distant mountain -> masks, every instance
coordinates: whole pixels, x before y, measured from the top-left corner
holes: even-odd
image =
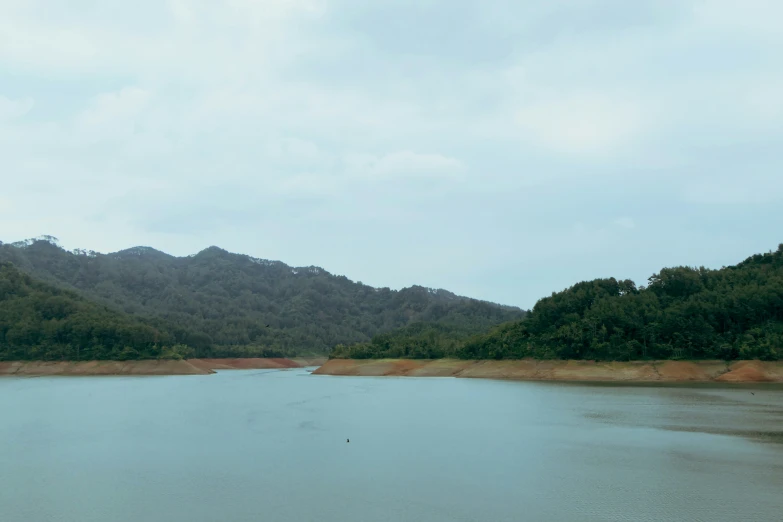
[[[280,262],[231,253],[217,247],[211,247],[189,257],[175,257],[148,247],[136,247],[109,254],[83,250],[65,251],[51,235],[10,244],[0,244],[0,260],[12,264],[20,270],[47,283],[77,292],[82,297],[141,320],[172,335],[175,343],[191,346],[198,356],[248,356],[266,353],[285,354],[326,352],[336,345],[367,341],[374,335],[419,322],[429,322],[469,332],[480,332],[500,323],[520,318],[525,314],[521,309],[463,297],[444,290],[414,286],[397,291],[386,288],[375,288],[332,274],[317,266],[292,267]]]

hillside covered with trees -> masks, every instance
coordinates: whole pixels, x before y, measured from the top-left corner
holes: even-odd
[[[258,259],[212,247],[190,257],[175,257],[147,247],[137,247],[110,254],[79,250],[69,252],[58,246],[54,237],[0,245],[0,262],[5,262],[50,288],[70,291],[68,295],[95,304],[96,308],[157,330],[160,335],[170,335],[170,345],[187,346],[196,357],[283,356],[324,353],[338,344],[351,344],[368,341],[375,335],[420,322],[432,323],[448,329],[457,329],[464,335],[482,332],[495,325],[522,317],[523,310],[458,296],[450,292],[415,286],[397,291],[386,288],[375,288],[329,273],[318,267],[291,267],[281,262]],[[2,319],[2,329],[16,328],[15,320]],[[71,352],[64,348],[45,353],[58,354]],[[41,357],[39,351],[23,357]],[[140,355],[151,352],[134,348]]]
[[[755,255],[736,265],[716,270],[686,267],[666,268],[649,278],[647,287],[638,287],[631,280],[601,279],[580,283],[540,300],[523,320],[507,322],[478,336],[437,325],[422,324],[374,337],[371,342],[337,346],[331,357],[368,358],[393,357],[427,358],[456,357],[466,359],[511,359],[529,357],[548,359],[630,360],[645,359],[747,359],[778,360],[783,358],[783,244],[774,252]]]
[[[170,333],[123,314],[92,303],[69,291],[38,281],[21,272],[9,263],[0,262],[0,360],[75,360],[108,359],[119,360],[149,358],[179,358],[191,355],[188,347],[176,344]]]

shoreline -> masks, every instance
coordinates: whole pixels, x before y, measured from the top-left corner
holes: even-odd
[[[319,366],[326,361],[326,357],[298,358],[226,358],[204,359],[170,360],[95,361],[10,361],[0,362],[0,376],[22,376],[29,377],[52,376],[129,375],[147,376],[158,375],[204,375],[213,374],[217,370],[250,369],[274,369],[301,368],[311,366]]]
[[[721,384],[744,383],[783,383],[783,361],[772,362],[753,360],[731,361],[677,361],[673,360],[655,361],[607,362],[565,360],[477,360],[440,359],[434,360],[385,359],[354,360],[350,359],[331,359],[312,373],[320,375],[349,376],[445,377],[499,379],[504,380],[610,383],[648,383],[712,383]]]
[[[447,377],[495,379],[506,380],[620,384],[643,384],[712,383],[717,385],[734,384],[783,384],[783,361],[744,360],[740,361],[676,361],[672,360],[615,362],[564,360],[470,360],[448,359],[426,360],[400,359],[327,359],[323,357],[297,357],[293,358],[223,358],[172,360],[99,361],[12,361],[0,362],[0,376],[35,377],[45,376],[136,375],[140,376],[169,375],[207,375],[223,370],[286,369],[318,366],[312,374],[340,376]]]

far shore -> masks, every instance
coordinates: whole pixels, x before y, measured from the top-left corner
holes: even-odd
[[[457,377],[537,381],[553,381],[635,383],[783,383],[783,361],[770,362],[754,360],[732,361],[677,361],[673,360],[616,362],[561,360],[469,360],[447,359],[430,360],[386,359],[357,360],[347,359],[331,359],[312,373],[322,375],[353,376]]]
[[[427,360],[397,359],[370,359],[366,360],[336,359],[328,360],[324,357],[298,358],[228,358],[169,360],[95,361],[20,361],[0,362],[0,376],[22,376],[155,375],[208,375],[220,370],[279,369],[318,367],[313,373],[320,375],[347,376],[449,377],[541,381],[588,382],[626,384],[641,383],[712,383],[717,384],[740,383],[783,383],[783,361],[770,362],[754,360],[734,361],[676,361],[672,360],[616,362],[563,360],[467,360],[449,359]]]
[[[218,370],[249,369],[281,369],[320,366],[327,360],[323,357],[303,358],[229,358],[207,359],[169,360],[94,361],[20,361],[0,362],[0,376],[50,376],[61,375],[65,376],[92,375],[202,375],[211,374]]]

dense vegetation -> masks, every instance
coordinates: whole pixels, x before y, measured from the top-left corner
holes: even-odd
[[[329,355],[333,358],[351,358],[355,359],[378,358],[412,358],[431,359],[447,357],[459,357],[465,341],[471,337],[481,333],[481,329],[458,324],[443,324],[419,322],[399,329],[374,336],[370,342],[358,343],[350,345],[341,344],[336,346]]]
[[[0,262],[0,360],[40,359],[45,360],[62,360],[164,358],[178,358],[189,355],[188,347],[175,344],[171,334],[117,312],[112,311],[85,300],[74,293],[34,280],[8,263]]]
[[[330,274],[319,267],[294,268],[282,263],[233,254],[213,246],[193,256],[177,258],[144,246],[106,255],[82,250],[69,252],[57,246],[55,238],[45,237],[13,244],[0,244],[0,261],[6,261],[36,279],[76,293],[85,299],[145,324],[169,335],[173,344],[188,346],[197,357],[276,356],[326,352],[336,345],[367,341],[375,335],[421,321],[458,327],[469,333],[484,331],[494,325],[522,317],[521,309],[460,297],[449,292],[416,286],[396,291],[385,288],[375,288]],[[17,327],[3,320],[1,328]],[[140,356],[153,352],[137,350]]]
[[[447,356],[469,359],[496,359],[529,357],[555,359],[625,360],[644,359],[751,359],[779,360],[783,354],[783,244],[774,252],[754,256],[737,265],[717,270],[684,267],[666,268],[649,278],[649,286],[638,288],[631,280],[601,279],[580,283],[539,301],[525,319],[506,323],[478,336],[436,325],[421,325],[377,336],[369,342],[337,347],[332,353],[333,357],[370,358],[387,357],[436,358]]]

